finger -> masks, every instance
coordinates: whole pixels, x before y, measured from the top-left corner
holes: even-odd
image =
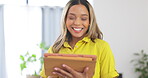
[[[59,68],[53,68],[57,71],[52,73],[55,74],[57,74],[63,77],[66,77],[64,76],[72,78],[73,77],[72,74],[69,73]]]
[[[59,77],[51,76],[46,77],[49,78],[57,78]]]
[[[74,70],[70,67],[64,64],[62,65],[65,69],[66,68],[67,71],[74,75],[75,73],[76,75],[76,71]]]
[[[89,67],[86,67],[84,70],[83,75],[84,73],[87,77],[88,75],[88,73]]]
[[[66,76],[58,72],[53,72],[53,74],[56,74],[64,78],[65,76],[66,78]]]

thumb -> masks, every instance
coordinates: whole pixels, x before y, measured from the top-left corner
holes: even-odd
[[[83,74],[87,76],[88,76],[88,73],[89,67],[86,67],[84,70]]]
[[[49,76],[46,78],[54,78],[50,76]]]
[[[49,78],[57,78],[59,77],[51,76],[46,77]]]

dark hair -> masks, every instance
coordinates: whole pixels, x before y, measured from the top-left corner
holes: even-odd
[[[69,5],[71,6],[75,5],[80,4],[84,5],[87,9],[89,13],[89,8],[88,3],[90,3],[86,0],[70,0],[71,4]],[[70,8],[70,7],[69,6],[69,8]]]

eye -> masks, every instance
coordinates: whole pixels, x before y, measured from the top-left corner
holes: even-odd
[[[68,18],[68,19],[73,20],[75,20],[75,17],[71,16],[69,17]]]
[[[82,21],[86,21],[88,19],[86,18],[81,18]]]

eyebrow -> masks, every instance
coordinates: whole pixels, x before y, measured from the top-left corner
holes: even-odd
[[[72,13],[68,13],[71,15],[77,16],[75,15],[77,14]],[[83,16],[89,16],[86,14],[80,14]]]

